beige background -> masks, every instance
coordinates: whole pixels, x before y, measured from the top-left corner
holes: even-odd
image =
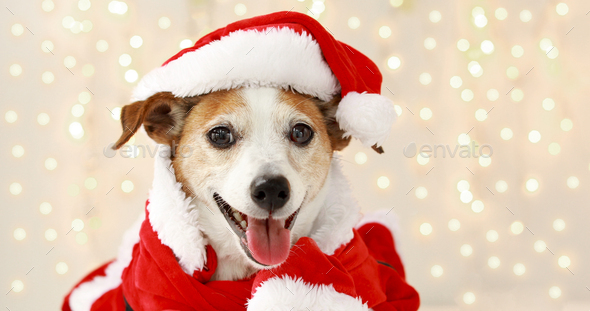
[[[57,310],[68,289],[89,271],[114,256],[122,234],[142,210],[152,178],[152,158],[105,157],[102,150],[120,135],[120,126],[109,111],[127,104],[134,84],[125,80],[127,70],[136,70],[140,77],[178,51],[182,39],[193,40],[234,20],[281,10],[302,12],[315,11],[315,17],[339,38],[367,54],[380,66],[384,76],[383,94],[395,101],[400,115],[381,156],[355,142],[342,153],[345,171],[364,210],[392,209],[399,215],[402,235],[398,237],[409,281],[420,293],[424,310],[588,310],[590,306],[590,258],[588,217],[589,151],[588,129],[589,66],[590,4],[581,0],[565,1],[568,13],[558,1],[400,1],[326,1],[319,5],[310,0],[255,1],[251,0],[189,1],[125,1],[129,9],[122,15],[109,12],[109,1],[66,1],[27,1],[3,0],[0,24],[1,139],[0,172],[0,272],[1,306],[14,310]],[[401,150],[409,144],[449,144],[453,150],[460,134],[469,132],[469,140],[493,146],[490,165],[473,158],[432,158],[425,164],[404,156]],[[460,180],[468,181],[473,199],[483,202],[483,211],[473,212],[472,202],[462,203],[457,186]],[[76,140],[69,131],[72,122],[79,122],[85,134]],[[480,47],[483,40],[490,40],[495,48],[488,56]],[[126,68],[120,65],[119,56],[128,53],[133,60]],[[139,48],[130,47],[130,39],[137,34],[144,40]],[[395,70],[387,66],[389,58],[397,56],[402,64]],[[136,136],[134,144],[152,145],[142,132]],[[539,188],[531,192],[525,187],[528,179],[538,180]],[[542,106],[544,98],[552,98],[556,105],[549,112]],[[510,128],[514,136],[505,141],[500,135],[502,128]],[[542,138],[536,143],[529,141],[529,132],[537,130]],[[53,209],[47,215],[40,212],[40,204],[47,201]],[[459,39],[466,39],[470,46],[465,52],[457,49]],[[521,46],[525,54],[517,58],[511,54],[514,45]],[[500,20],[494,16],[498,8],[506,8],[507,18]],[[157,22],[165,15],[172,23],[162,30]],[[449,83],[454,75],[460,77],[463,83],[456,89]],[[99,39],[109,43],[106,52],[96,50]],[[487,261],[495,255],[501,264],[493,270]],[[350,17],[357,17],[361,24],[355,30],[349,26]],[[44,71],[53,73],[51,84],[41,81]],[[500,97],[492,101],[487,96],[489,89],[496,89]],[[37,122],[42,112],[51,118],[45,126]],[[458,231],[449,230],[450,219],[461,222]],[[475,118],[478,109],[489,112],[482,122]],[[499,239],[491,243],[485,236],[494,229]],[[532,18],[525,23],[520,17],[522,10],[528,10]],[[442,268],[442,275],[433,276],[431,270],[436,264]],[[467,243],[473,252],[463,257],[461,249]],[[533,246],[540,239],[551,251]],[[133,184],[133,191],[124,192],[127,179]],[[480,75],[478,67],[467,67],[476,60],[484,72]],[[462,99],[470,90],[474,96],[469,102]],[[550,39],[549,46],[539,46],[544,38]],[[51,53],[45,49],[47,39],[52,43]],[[497,187],[499,180],[505,181],[508,188]],[[423,199],[417,198],[424,188],[428,193]],[[430,108],[431,118],[425,121],[426,109]]]

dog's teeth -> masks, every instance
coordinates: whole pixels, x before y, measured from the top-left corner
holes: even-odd
[[[243,229],[247,229],[247,222],[244,220],[243,219],[240,223],[240,225],[241,225]]]
[[[241,222],[243,220],[239,212],[234,212],[233,215],[235,219],[239,222]]]

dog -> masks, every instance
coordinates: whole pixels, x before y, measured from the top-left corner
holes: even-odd
[[[325,186],[334,151],[341,151],[350,143],[350,137],[345,138],[335,118],[339,97],[327,102],[288,90],[261,87],[235,89],[187,98],[178,98],[167,92],[158,93],[147,99],[123,107],[121,114],[123,133],[113,148],[121,148],[143,124],[147,135],[160,144],[174,146],[172,162],[176,178],[180,182],[187,197],[194,198],[206,237],[218,255],[218,268],[213,276],[213,280],[240,280],[259,270],[279,265],[287,259],[291,247],[300,237],[308,236],[320,209],[325,205]],[[186,145],[192,150],[190,157],[177,156]],[[216,209],[220,213],[209,213]]]
[[[396,116],[391,100],[380,94],[382,77],[376,64],[360,52],[334,38],[318,21],[304,14],[290,11],[273,13],[236,22],[208,34],[143,77],[133,92],[133,103],[121,108],[122,132],[113,149],[121,148],[141,128],[168,153],[158,153],[155,160],[153,185],[143,215],[125,235],[117,258],[92,272],[74,287],[64,300],[63,311],[94,310],[250,310],[418,310],[419,295],[405,280],[405,272],[394,242],[395,217],[387,212],[362,215],[340,166],[338,152],[348,146],[353,137],[380,154]]]

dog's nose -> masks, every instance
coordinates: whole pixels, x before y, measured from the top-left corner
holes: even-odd
[[[290,198],[290,185],[288,180],[283,176],[260,176],[251,183],[251,196],[253,201],[260,207],[270,212],[282,208]]]

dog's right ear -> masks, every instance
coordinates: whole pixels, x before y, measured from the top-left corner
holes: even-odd
[[[121,147],[135,134],[142,124],[143,124],[148,136],[158,143],[171,146],[173,141],[178,141],[185,119],[189,112],[198,102],[200,98],[198,96],[185,98],[179,97],[175,97],[171,92],[160,92],[155,94],[143,101],[138,101],[123,107],[121,113],[121,121],[123,133],[113,147],[115,150]]]

